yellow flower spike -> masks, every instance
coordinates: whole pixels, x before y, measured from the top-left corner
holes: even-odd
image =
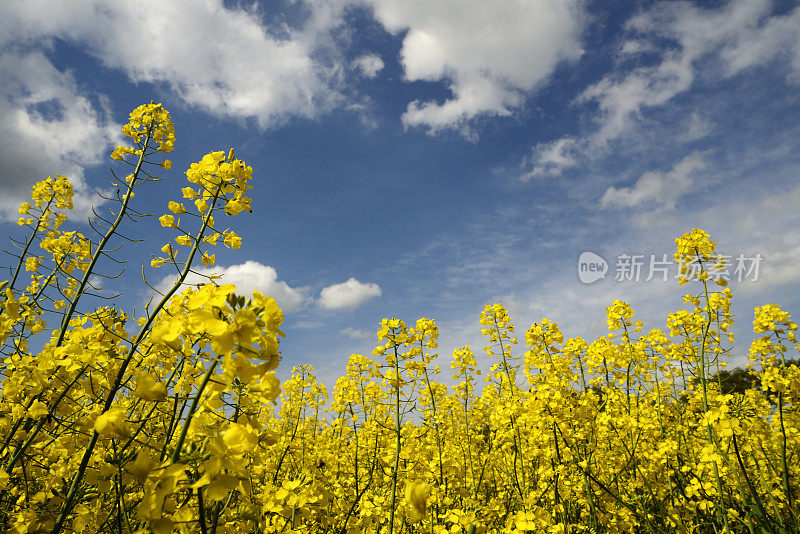
[[[157,144],[156,150],[166,153],[173,150],[175,138],[174,133],[174,127],[169,112],[163,109],[163,105],[152,103],[139,106],[130,114],[130,121],[122,129],[122,134],[139,143],[149,130],[152,140]],[[136,152],[128,147],[117,147],[112,155],[116,154],[131,153]]]
[[[774,303],[754,308],[755,316],[753,323],[755,333],[764,333],[770,331],[775,331],[782,334],[785,330],[780,326],[788,326],[790,330],[795,330],[796,326],[790,321],[791,315],[787,312],[783,311],[779,305]]]
[[[620,300],[615,300],[612,305],[606,308],[608,329],[612,331],[623,328],[625,326],[629,326],[633,324],[630,320],[634,312],[630,305]]]

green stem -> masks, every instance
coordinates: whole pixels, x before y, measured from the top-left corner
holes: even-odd
[[[393,530],[397,497],[397,487],[399,467],[401,444],[400,380],[401,380],[399,368],[399,356],[396,342],[393,347],[394,351],[394,364],[396,385],[395,390],[395,420],[396,426],[395,433],[396,441],[395,445],[396,449],[395,451],[394,466],[392,474],[392,487],[389,526],[388,534],[393,534]]]

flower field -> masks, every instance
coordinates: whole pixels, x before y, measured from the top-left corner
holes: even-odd
[[[233,230],[221,228],[214,217],[250,211],[251,168],[231,152],[210,152],[186,171],[187,182],[158,220],[176,236],[152,256],[150,267],[175,271],[175,283],[136,317],[108,306],[85,310],[94,297],[97,271],[119,260],[128,225],[142,217],[132,197],[172,163],[164,158],[176,140],[170,114],[158,103],[134,109],[122,133],[131,141],[110,154],[128,177],[115,179],[118,193],[110,215],[94,215],[91,237],[66,228],[73,192],[68,179],[59,176],[41,181],[21,208],[19,224],[28,234],[16,244],[8,279],[0,283],[0,338],[3,362],[0,386],[0,528],[3,532],[166,533],[441,533],[716,532],[800,532],[800,371],[792,362],[797,356],[796,323],[775,303],[755,308],[749,356],[758,386],[734,393],[723,392],[719,377],[733,348],[731,290],[714,274],[721,260],[709,235],[697,228],[676,239],[676,258],[682,265],[685,308],[669,313],[665,330],[646,328],[628,304],[617,300],[607,307],[608,335],[595,339],[569,338],[547,318],[518,331],[502,304],[487,305],[478,318],[486,346],[438,354],[436,321],[383,319],[372,355],[352,355],[332,391],[316,379],[310,366],[299,366],[283,384],[276,379],[283,315],[275,300],[261,294],[237,295],[232,285],[185,286],[193,264],[215,265],[214,246],[238,249],[243,241]],[[474,352],[485,352],[491,365],[481,370]],[[440,366],[452,368],[452,379],[441,379]]]

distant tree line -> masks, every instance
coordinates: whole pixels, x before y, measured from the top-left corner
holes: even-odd
[[[739,367],[728,370],[721,370],[710,377],[707,381],[720,384],[722,394],[743,394],[749,389],[755,388],[760,390],[766,395],[770,402],[774,402],[769,393],[761,389],[761,384],[760,377],[751,370]],[[788,359],[785,363],[781,362],[776,365],[780,367],[787,367],[800,365],[797,359]],[[693,385],[697,385],[699,381],[699,377],[693,377],[691,381]]]

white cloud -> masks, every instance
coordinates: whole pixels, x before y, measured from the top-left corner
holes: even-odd
[[[712,133],[714,129],[714,123],[704,117],[698,111],[693,111],[686,121],[683,139],[687,142],[696,141],[705,137]]]
[[[431,133],[446,129],[456,129],[467,135],[471,133],[469,121],[481,115],[506,116],[523,103],[526,97],[550,76],[559,62],[576,60],[582,52],[579,40],[581,29],[582,13],[577,0],[534,0],[523,2],[500,0],[494,2],[455,0],[366,0],[374,9],[375,18],[390,32],[396,35],[405,32],[400,57],[407,81],[445,81],[453,96],[444,103],[413,101],[409,105],[402,119],[406,127],[424,127]]]
[[[370,53],[357,57],[352,63],[352,67],[364,76],[368,78],[374,78],[384,67],[384,61],[376,54]]]
[[[628,130],[643,108],[664,105],[676,95],[689,89],[694,79],[694,71],[691,64],[693,58],[689,57],[685,54],[669,55],[657,66],[637,69],[620,80],[613,76],[609,76],[586,89],[577,101],[582,102],[597,101],[600,112],[597,122],[599,127],[591,136],[590,140],[593,147],[604,150],[609,142],[620,137]]]
[[[770,15],[772,4],[769,0],[736,0],[720,8],[707,10],[687,3],[662,4],[633,18],[628,25],[628,29],[643,39],[665,39],[675,45],[666,48],[658,65],[636,69],[620,79],[617,73],[612,73],[586,91],[581,98],[585,101],[596,100],[601,109],[600,130],[594,135],[596,144],[603,144],[620,136],[642,108],[662,105],[690,88],[698,75],[697,63],[703,59],[712,59],[722,65],[723,72],[719,73],[710,68],[707,75],[723,79],[736,75],[744,69],[768,62],[784,52],[793,55],[794,68],[800,67],[800,7],[786,15]]]
[[[795,287],[800,279],[800,231],[800,216],[796,208],[800,200],[800,187],[791,188],[778,186],[775,191],[747,191],[733,203],[727,205],[725,211],[708,209],[705,215],[709,226],[713,224],[727,230],[730,241],[738,241],[738,249],[731,252],[744,253],[747,258],[755,258],[758,254],[763,258],[752,274],[758,276],[757,281],[752,282],[753,275],[744,278],[751,282],[740,284],[737,289],[740,295],[757,296],[763,305],[770,301],[781,302],[790,301],[794,291],[781,291],[781,286]],[[737,264],[734,256],[730,270],[732,275]],[[747,267],[753,267],[752,262],[748,262]]]
[[[617,207],[632,208],[644,203],[653,203],[663,208],[674,208],[678,198],[690,189],[693,183],[692,176],[696,171],[706,169],[705,153],[700,152],[694,152],[677,163],[669,172],[650,171],[643,174],[632,187],[609,187],[599,201],[602,208]]]
[[[337,104],[340,72],[329,31],[339,23],[342,4],[334,0],[309,0],[309,16],[301,28],[265,25],[254,7],[248,9],[224,7],[222,0],[210,0],[198,3],[190,0],[126,2],[28,0],[6,4],[0,26],[0,67],[0,192],[0,218],[16,218],[16,206],[27,197],[34,181],[59,173],[68,176],[76,189],[75,216],[86,217],[91,204],[102,203],[84,183],[84,169],[101,163],[109,148],[120,140],[119,125],[112,123],[104,95],[96,95],[99,105],[78,85],[69,71],[59,71],[45,55],[56,39],[77,45],[109,67],[124,72],[132,82],[166,83],[187,103],[213,114],[255,119],[262,128],[278,125],[292,116],[314,117]]]
[[[800,277],[800,245],[783,250],[773,251],[761,260],[758,271],[754,270],[753,275],[751,275],[750,280],[757,275],[759,279],[750,286],[754,287],[758,283],[758,290],[762,291],[770,286],[785,284],[796,284]],[[747,265],[754,267],[752,261]]]
[[[372,99],[368,95],[364,95],[358,100],[352,102],[345,107],[346,110],[355,114],[358,118],[360,124],[367,130],[375,130],[379,125],[378,121],[374,113],[374,109],[375,105]]]
[[[340,333],[352,339],[361,340],[370,340],[375,337],[375,333],[367,330],[363,330],[357,329],[350,327],[340,330]]]
[[[0,187],[3,193],[0,197],[0,217],[15,219],[19,216],[16,210],[20,202],[28,198],[33,184],[41,179],[58,174],[67,176],[73,184],[76,195],[74,202],[77,216],[87,216],[90,202],[101,203],[87,187],[84,181],[84,167],[99,164],[107,154],[110,145],[120,138],[120,126],[112,123],[107,109],[98,109],[80,90],[69,71],[60,71],[40,52],[22,53],[8,52],[0,55],[0,123],[4,124],[0,132]]]
[[[185,282],[188,285],[208,282],[207,276],[213,274],[222,275],[217,284],[234,284],[237,288],[235,293],[246,296],[251,296],[253,291],[259,291],[265,296],[273,297],[284,312],[291,312],[299,310],[308,300],[306,288],[292,288],[285,282],[278,279],[276,270],[272,266],[267,266],[255,261],[248,261],[242,264],[226,267],[218,266],[197,268],[193,269],[199,274],[190,274]],[[170,288],[175,278],[168,276],[159,282],[156,288],[163,292]]]
[[[348,309],[355,309],[370,299],[381,296],[381,289],[376,283],[362,283],[351,277],[346,282],[332,285],[326,287],[321,290],[318,301],[319,306],[327,310]]]
[[[705,9],[686,2],[660,3],[631,19],[627,25],[627,36],[620,48],[617,67],[599,81],[586,88],[576,100],[578,104],[597,104],[593,129],[575,140],[576,153],[587,159],[594,159],[607,154],[610,143],[624,137],[634,138],[644,111],[663,107],[694,86],[699,78],[713,82],[729,79],[745,70],[780,58],[789,62],[789,80],[800,82],[800,6],[785,15],[771,15],[772,2],[765,0],[735,0],[721,7]],[[534,148],[535,156],[528,164],[531,170],[524,176],[547,174],[558,175],[565,166],[548,162],[550,152],[541,148],[555,145],[558,141]],[[709,134],[711,126],[696,115],[689,119],[689,131],[679,132],[684,139],[697,139]],[[656,62],[626,70],[632,58],[658,51],[659,56]]]
[[[542,143],[537,145],[533,150],[532,161],[535,161],[534,167],[522,176],[521,180],[526,182],[533,178],[541,176],[558,176],[562,174],[564,170],[573,167],[578,164],[577,141],[571,137],[565,137],[549,143]]]
[[[788,61],[795,82],[800,74],[800,6],[783,15],[771,15],[772,2],[765,0],[739,0],[732,3],[727,10],[718,13],[687,9],[677,16],[674,25],[675,29],[687,31],[689,35],[681,40],[685,43],[694,40],[713,45],[719,43],[720,49],[719,55],[727,76],[733,76],[749,68],[766,63],[780,57]],[[705,36],[704,40],[698,36]]]
[[[331,86],[336,84],[337,68],[332,62],[317,60],[317,53],[329,47],[328,31],[339,22],[339,8],[336,2],[313,0],[308,4],[310,16],[302,28],[266,27],[255,9],[226,8],[221,0],[198,2],[189,0],[125,2],[69,1],[54,3],[42,0],[6,4],[0,30],[0,44],[40,42],[54,38],[80,44],[106,66],[123,71],[134,82],[166,82],[185,102],[214,114],[256,119],[261,127],[275,126],[292,116],[312,117],[330,108],[338,100],[338,92]]]

